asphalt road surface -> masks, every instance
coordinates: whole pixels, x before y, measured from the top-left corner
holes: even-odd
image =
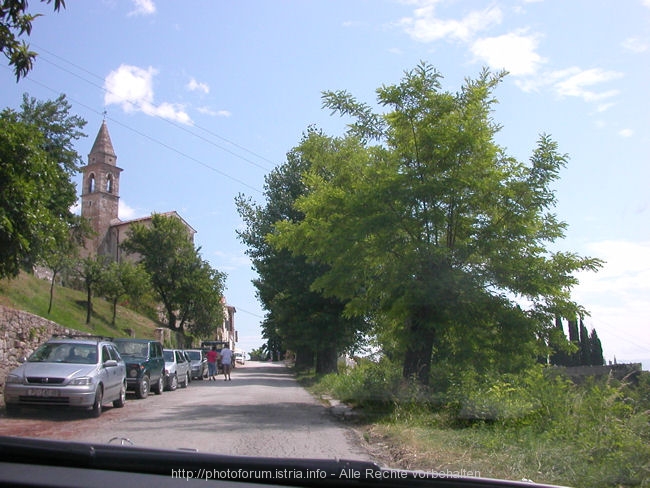
[[[125,407],[120,409],[107,406],[99,419],[93,419],[77,412],[61,411],[41,408],[23,410],[18,417],[0,418],[0,435],[9,435],[101,443],[121,443],[120,439],[126,439],[135,446],[171,449],[193,449],[203,452],[249,456],[371,460],[371,456],[365,451],[354,431],[333,418],[325,408],[295,381],[290,371],[279,363],[247,362],[245,366],[239,365],[232,373],[232,381],[225,382],[222,375],[217,381],[193,381],[188,387],[138,400],[129,394]]]

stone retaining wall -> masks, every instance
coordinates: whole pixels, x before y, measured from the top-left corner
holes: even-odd
[[[54,334],[83,334],[83,333],[60,325],[54,322],[32,314],[0,305],[0,394],[2,394],[7,373],[18,365],[21,358],[28,356],[42,343]]]

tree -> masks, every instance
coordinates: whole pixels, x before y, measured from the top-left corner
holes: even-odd
[[[305,217],[299,222],[284,220],[276,223],[270,243],[330,267],[312,283],[312,289],[346,301],[346,314],[358,316],[380,316],[397,341],[403,357],[403,375],[428,383],[433,354],[442,350],[453,360],[453,345],[465,338],[477,338],[473,348],[488,348],[496,341],[509,356],[518,354],[518,345],[507,341],[508,330],[525,331],[524,348],[534,361],[538,333],[548,328],[556,314],[583,309],[569,297],[571,288],[577,283],[574,272],[598,269],[601,261],[566,252],[550,252],[548,245],[563,237],[566,225],[551,212],[556,200],[551,187],[567,159],[548,136],[542,134],[527,165],[513,159],[493,141],[500,127],[492,119],[493,92],[505,75],[484,70],[476,80],[467,79],[458,94],[441,91],[440,74],[425,62],[405,74],[400,84],[378,88],[378,103],[388,111],[379,115],[346,92],[325,92],[323,106],[354,120],[344,137],[334,138],[312,133],[299,147],[312,163],[302,178],[308,190],[294,205]],[[485,359],[498,363],[503,355],[490,354]],[[519,307],[520,298],[531,303],[525,311]]]
[[[215,325],[223,322],[224,310],[221,299],[224,293],[226,275],[214,269],[205,261],[199,259],[189,278],[185,282],[188,286],[183,290],[184,300],[180,312],[180,328],[188,330],[194,336],[201,338],[209,337],[214,334]]]
[[[127,297],[137,302],[142,296],[146,294],[150,286],[149,276],[141,265],[137,265],[130,262],[111,262],[104,270],[99,280],[98,293],[104,296],[112,305],[112,314],[111,325],[115,325],[116,321],[117,305],[119,301]]]
[[[295,210],[293,205],[298,197],[304,194],[305,186],[301,180],[301,174],[308,169],[310,163],[299,150],[289,152],[285,163],[266,176],[265,192],[266,202],[264,206],[257,205],[240,195],[236,200],[237,208],[247,227],[237,234],[248,247],[247,253],[251,258],[259,278],[253,282],[263,306],[268,312],[262,327],[264,336],[273,346],[271,352],[289,349],[296,352],[296,367],[300,369],[316,366],[316,371],[323,374],[336,371],[338,355],[355,343],[357,332],[365,329],[363,319],[346,317],[343,314],[345,303],[334,297],[326,297],[310,288],[314,280],[325,272],[327,266],[308,260],[302,255],[293,255],[286,250],[273,248],[266,240],[266,235],[272,231],[274,223],[284,219],[296,222],[302,220],[302,213]]]
[[[32,27],[32,23],[36,18],[41,16],[41,14],[31,14],[27,12],[28,4],[27,0],[4,0],[0,5],[0,50],[8,60],[10,66],[13,66],[17,82],[22,77],[26,76],[33,66],[33,62],[37,54],[29,49],[29,45],[19,38],[24,35],[31,35]],[[64,0],[54,0],[54,11],[58,12],[65,4]],[[41,0],[42,3],[50,4],[53,0]]]
[[[128,238],[122,245],[123,249],[129,253],[137,255],[140,262],[150,276],[152,286],[164,307],[167,315],[167,327],[178,334],[183,341],[186,326],[193,324],[198,332],[204,332],[206,327],[212,326],[223,321],[223,311],[221,304],[225,279],[225,275],[211,268],[201,258],[191,239],[187,229],[181,220],[175,217],[153,214],[150,226],[134,225],[130,228]]]
[[[21,268],[29,268],[46,254],[54,250],[60,241],[68,239],[71,226],[75,225],[75,217],[70,210],[76,199],[76,189],[72,179],[80,159],[73,147],[74,141],[84,135],[80,130],[86,122],[70,113],[70,106],[63,95],[54,101],[39,102],[24,95],[20,113],[6,108],[0,115],[0,207],[0,277],[16,276]]]
[[[40,262],[46,266],[52,274],[51,276],[50,293],[48,309],[48,314],[52,311],[54,288],[56,282],[57,276],[67,271],[73,271],[75,266],[78,262],[79,249],[83,245],[85,237],[91,234],[92,231],[85,219],[78,217],[69,229],[69,234],[67,239],[60,239],[56,241],[54,247],[47,250],[43,255]]]
[[[588,331],[584,323],[582,318],[580,318],[579,335],[579,348],[578,355],[579,365],[591,365],[591,344]]]
[[[592,328],[589,338],[590,344],[590,360],[589,364],[595,366],[602,366],[605,362],[603,355],[603,351],[601,342],[597,335],[596,330]]]
[[[93,305],[92,301],[93,297],[99,289],[102,277],[108,264],[107,258],[103,256],[92,256],[83,259],[77,264],[76,274],[82,282],[86,293],[86,306],[87,310],[86,319],[86,324],[90,324],[93,311]]]

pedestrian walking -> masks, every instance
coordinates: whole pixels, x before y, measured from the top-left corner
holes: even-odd
[[[216,346],[212,346],[211,350],[207,352],[208,374],[208,379],[216,382],[217,367],[218,353],[216,350]]]
[[[231,374],[232,360],[232,352],[226,344],[221,351],[221,358],[224,375],[224,381],[231,381],[230,372]]]

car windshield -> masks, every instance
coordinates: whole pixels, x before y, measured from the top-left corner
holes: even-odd
[[[390,469],[422,471],[433,477],[493,478],[589,488],[650,487],[650,0],[210,0],[183,2],[156,0],[1,0],[0,11],[0,435],[84,443],[162,449],[190,457],[204,453],[258,458],[356,461]],[[220,470],[188,473],[205,480]],[[279,470],[272,481],[297,481]],[[360,471],[350,468],[348,482],[355,484]],[[358,485],[375,476],[370,468]]]
[[[116,346],[119,352],[122,357],[141,358],[146,357],[148,353],[148,344],[139,342],[117,341]]]
[[[97,346],[93,345],[70,343],[46,343],[41,346],[28,358],[28,362],[42,362],[65,363],[88,364],[93,364],[97,363]]]

